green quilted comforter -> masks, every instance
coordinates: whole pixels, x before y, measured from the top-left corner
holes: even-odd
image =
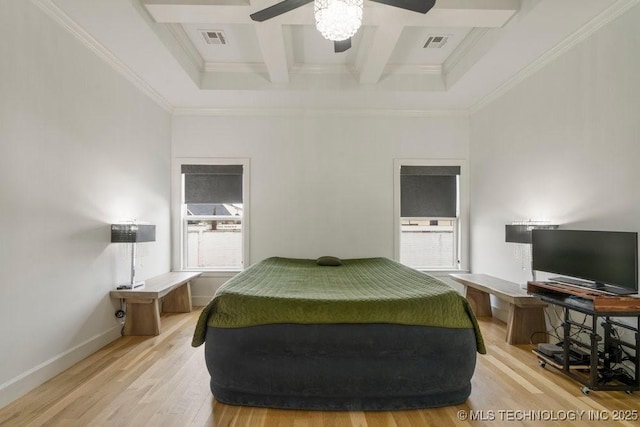
[[[343,260],[343,265],[338,267],[318,266],[314,260],[294,259],[273,257],[259,262],[231,279],[221,287],[200,315],[191,345],[198,346],[204,342],[207,326],[233,328],[276,323],[316,324],[331,323],[386,323],[454,328],[474,328],[478,352],[485,354],[484,343],[475,317],[466,299],[448,285],[435,278],[385,258],[374,258]]]

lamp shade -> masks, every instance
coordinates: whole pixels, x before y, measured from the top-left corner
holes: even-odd
[[[526,225],[505,225],[505,241],[512,243],[531,243],[532,239],[531,234],[531,229]]]
[[[155,225],[129,224],[111,224],[111,243],[130,243],[149,242],[153,242],[156,240]]]
[[[512,224],[510,225],[505,225],[505,241],[511,243],[515,243],[532,244],[532,229],[554,229],[558,228],[558,225],[539,224]]]

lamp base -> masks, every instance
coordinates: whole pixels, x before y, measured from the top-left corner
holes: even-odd
[[[136,283],[132,286],[130,283],[117,286],[116,290],[137,290],[144,289],[145,285],[145,281],[140,281],[138,282],[134,282]]]

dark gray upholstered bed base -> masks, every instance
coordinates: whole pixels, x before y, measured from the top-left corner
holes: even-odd
[[[476,364],[476,343],[474,330],[390,324],[273,324],[239,328],[222,328],[208,327],[205,345],[205,358],[211,378],[211,389],[215,398],[223,403],[264,407],[327,410],[387,410],[436,407],[463,403],[472,391],[470,381]]]

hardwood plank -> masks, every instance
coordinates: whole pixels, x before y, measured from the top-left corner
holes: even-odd
[[[393,416],[393,412],[387,411],[389,412],[365,412],[366,427],[397,427],[397,424]]]
[[[542,425],[534,421],[510,422],[499,418],[499,411],[511,410],[532,411],[590,411],[638,410],[638,394],[627,395],[623,392],[592,392],[587,396],[583,395],[578,384],[554,370],[540,367],[530,345],[510,345],[504,341],[505,325],[491,318],[479,320],[488,349],[488,355],[478,355],[476,371],[472,380],[472,395],[462,404],[448,407],[405,411],[369,412],[283,410],[225,405],[214,400],[211,396],[203,349],[190,347],[191,335],[199,313],[195,312],[180,314],[166,314],[162,316],[164,330],[162,335],[151,337],[122,337],[11,404],[0,410],[0,426],[153,426],[313,427],[344,426],[374,427],[451,426]],[[458,410],[468,414],[472,411],[494,411],[495,421],[459,419]],[[579,426],[587,423],[567,421],[562,426]],[[634,422],[621,422],[614,425],[633,426]],[[609,425],[601,422],[596,425]]]

